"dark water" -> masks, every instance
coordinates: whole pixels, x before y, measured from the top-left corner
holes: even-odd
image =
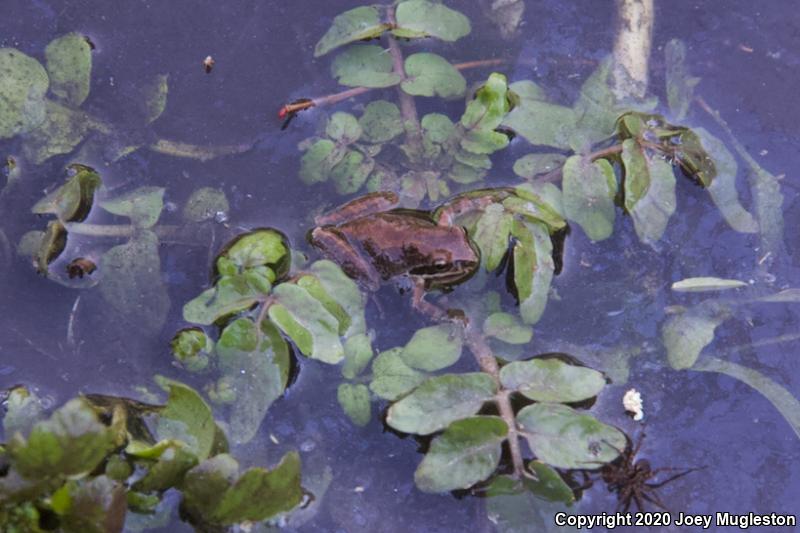
[[[304,238],[314,211],[341,200],[330,187],[307,188],[298,181],[298,142],[313,134],[323,111],[302,113],[286,132],[279,131],[277,107],[294,98],[326,94],[338,90],[328,74],[329,58],[313,59],[313,46],[335,15],[356,2],[193,1],[3,0],[0,10],[0,46],[12,46],[40,59],[49,40],[72,30],[89,35],[96,44],[91,95],[85,106],[119,125],[129,120],[125,104],[142,81],[155,73],[169,73],[168,109],[155,126],[157,136],[199,144],[261,142],[249,153],[202,163],[143,152],[101,171],[109,187],[166,186],[166,200],[180,204],[194,188],[207,185],[223,189],[233,203],[233,227],[274,226],[287,233],[295,247],[306,249]],[[669,370],[659,334],[665,306],[700,301],[668,291],[670,282],[701,275],[751,279],[758,239],[730,231],[706,195],[684,180],[678,186],[679,206],[658,253],[639,244],[628,220],[619,216],[613,239],[593,245],[578,229],[567,240],[565,272],[553,282],[560,299],[552,300],[536,331],[535,351],[569,350],[598,368],[611,369],[608,356],[624,344],[644,349],[632,362],[629,382],[608,387],[595,407],[598,417],[637,435],[637,426],[620,412],[620,395],[633,385],[643,392],[648,423],[642,455],[655,466],[707,466],[704,470],[663,487],[660,497],[673,512],[796,513],[800,494],[800,451],[798,436],[769,402],[744,384],[718,374]],[[793,2],[659,2],[653,56],[655,72],[663,65],[661,47],[676,36],[689,44],[689,66],[703,79],[698,92],[727,119],[737,136],[761,165],[783,178],[786,253],[772,267],[775,289],[798,285],[798,252],[795,231],[800,221],[794,170],[798,165],[800,65],[800,24]],[[247,464],[274,463],[286,449],[301,449],[305,476],[320,477],[327,467],[333,479],[315,518],[302,531],[492,531],[480,500],[424,495],[413,487],[413,471],[420,459],[415,441],[384,432],[376,419],[364,429],[353,427],[336,405],[337,370],[302,360],[299,379],[271,409],[257,440],[236,453]],[[207,247],[163,246],[162,267],[172,301],[168,322],[160,333],[143,338],[131,334],[125,324],[109,321],[97,294],[65,288],[37,276],[23,259],[15,258],[0,273],[0,387],[26,382],[57,405],[81,391],[133,394],[132,386],[149,383],[154,372],[181,377],[171,366],[166,342],[181,325],[181,304],[205,287],[209,265]],[[518,58],[503,70],[514,79],[533,78],[569,103],[594,63],[609,51],[613,37],[613,1],[529,2],[521,37],[503,42],[471,2],[451,2],[473,19],[473,34],[456,45],[416,44],[414,48],[435,50],[456,61],[494,57]],[[798,310],[790,304],[761,305],[721,326],[708,352],[760,371],[795,395],[800,395],[798,342],[747,348],[754,341],[798,332]],[[45,189],[60,179],[65,158],[57,157],[38,167],[26,166],[22,184],[0,202],[0,227],[12,244],[26,231],[42,224],[29,210]],[[393,288],[378,295],[385,315],[368,317],[376,327],[378,348],[401,344],[421,321]],[[512,161],[529,151],[521,139],[496,157],[492,185],[510,182]],[[597,485],[577,504],[578,513],[613,511],[616,498]],[[688,121],[722,135],[708,116],[695,107]],[[206,76],[199,63],[210,53],[217,60],[213,73]],[[18,149],[14,142],[1,141],[0,156]],[[369,100],[363,98],[335,106],[344,111]],[[470,84],[486,76],[487,70],[468,73]],[[662,77],[654,74],[653,90],[662,93]],[[457,117],[461,101],[447,107]],[[724,355],[724,351],[741,344],[746,348]],[[469,286],[457,289],[469,299]]]

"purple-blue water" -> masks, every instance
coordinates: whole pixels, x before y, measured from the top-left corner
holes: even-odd
[[[310,253],[304,239],[315,211],[343,200],[329,186],[305,187],[297,177],[300,155],[296,143],[314,134],[323,110],[305,111],[282,133],[276,114],[283,102],[339,91],[328,73],[330,58],[313,59],[313,47],[334,16],[358,2],[200,1],[4,0],[0,6],[0,47],[15,47],[39,59],[50,39],[73,30],[88,35],[96,45],[89,109],[114,124],[128,124],[126,104],[143,81],[155,74],[169,74],[168,108],[153,128],[159,137],[199,144],[238,144],[260,139],[257,148],[245,154],[200,162],[142,151],[100,171],[108,187],[166,186],[166,200],[180,204],[198,186],[223,188],[232,203],[231,225],[238,227],[273,226],[286,233],[295,247]],[[658,253],[638,243],[628,218],[618,217],[614,238],[594,245],[576,228],[567,240],[564,272],[553,281],[556,294],[537,328],[532,353],[558,350],[582,353],[588,364],[607,370],[613,365],[599,353],[618,352],[622,345],[643,350],[631,362],[629,382],[607,387],[594,409],[598,417],[638,436],[638,427],[619,408],[622,393],[634,385],[645,397],[647,437],[641,454],[655,466],[707,466],[662,488],[660,497],[673,512],[798,513],[800,492],[800,440],[787,422],[762,395],[732,378],[712,373],[670,370],[658,334],[666,306],[700,301],[668,290],[672,281],[700,275],[750,279],[756,258],[757,239],[730,230],[706,194],[683,179],[678,186],[678,208]],[[797,231],[800,215],[797,199],[800,131],[800,23],[794,1],[755,2],[750,1],[659,2],[654,42],[652,87],[663,98],[663,45],[673,37],[687,41],[689,68],[703,79],[697,90],[730,124],[738,138],[761,165],[784,180],[785,253],[772,266],[776,289],[800,285]],[[413,472],[420,459],[415,441],[384,432],[376,416],[366,428],[354,427],[335,403],[339,370],[302,360],[299,379],[271,409],[256,441],[234,452],[246,464],[274,463],[287,449],[301,449],[305,476],[320,477],[327,467],[333,478],[315,516],[299,531],[494,531],[481,499],[425,495],[413,486]],[[182,303],[206,287],[209,266],[207,249],[167,244],[161,248],[162,271],[173,303],[165,326],[158,334],[132,336],[126,324],[109,320],[97,291],[75,291],[38,277],[26,260],[14,256],[0,266],[0,388],[24,382],[58,405],[81,391],[132,395],[134,385],[150,384],[153,373],[175,374],[166,343],[182,324]],[[474,33],[452,46],[425,41],[414,48],[436,51],[455,61],[500,57],[512,59],[502,70],[514,80],[530,77],[569,103],[596,61],[610,51],[614,33],[614,1],[529,2],[519,38],[504,42],[472,2],[448,2],[471,16]],[[748,348],[751,342],[798,333],[798,308],[790,303],[755,306],[721,326],[707,353],[756,369],[800,397],[800,366],[797,341]],[[42,224],[29,210],[45,189],[60,180],[65,159],[58,156],[39,166],[26,165],[21,183],[0,200],[0,229],[13,245],[23,233]],[[408,298],[387,287],[378,295],[385,317],[373,317],[379,349],[401,344],[421,321],[410,308]],[[530,150],[520,138],[496,156],[490,185],[513,183],[512,161]],[[579,513],[613,512],[617,499],[598,483],[575,507]],[[708,115],[694,106],[687,122],[725,137]],[[346,111],[383,93],[378,91],[334,107]],[[15,140],[0,142],[0,157],[18,150]],[[205,74],[200,63],[209,54],[217,61],[212,74]],[[469,84],[485,78],[487,70],[467,73]],[[162,531],[190,530],[177,520]],[[443,107],[457,117],[462,101]]]

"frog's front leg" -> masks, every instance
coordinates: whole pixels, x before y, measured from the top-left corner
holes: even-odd
[[[429,317],[434,320],[438,321],[443,319],[447,314],[444,309],[436,305],[426,301],[424,297],[426,293],[425,280],[421,278],[412,277],[413,286],[412,299],[412,307],[424,315]]]
[[[348,276],[361,282],[370,290],[375,291],[380,287],[380,276],[373,266],[355,249],[351,243],[334,228],[326,227],[314,228],[309,237],[312,245],[318,248],[330,259],[339,265]]]

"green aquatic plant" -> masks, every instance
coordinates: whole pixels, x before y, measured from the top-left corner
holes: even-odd
[[[0,478],[0,525],[4,531],[35,532],[53,530],[68,532],[121,532],[126,521],[154,513],[164,493],[169,490],[181,491],[181,515],[200,530],[223,527],[247,521],[259,521],[290,511],[302,501],[303,493],[300,483],[300,461],[297,452],[287,452],[273,470],[253,466],[241,472],[237,461],[228,453],[228,442],[222,429],[215,423],[210,408],[194,390],[181,383],[161,378],[158,383],[169,393],[166,405],[155,405],[124,398],[91,394],[71,400],[45,418],[41,401],[27,389],[19,386],[7,392],[3,425],[6,442],[0,449],[0,460],[4,466]]]

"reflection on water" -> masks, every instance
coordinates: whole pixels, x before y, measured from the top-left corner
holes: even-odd
[[[112,123],[127,124],[126,102],[141,81],[158,72],[170,75],[169,105],[155,128],[160,137],[199,144],[259,142],[252,152],[203,163],[143,152],[110,167],[94,161],[110,188],[150,185],[167,187],[167,202],[181,203],[192,190],[205,185],[223,188],[233,204],[232,227],[275,226],[287,234],[296,248],[306,249],[304,237],[314,211],[339,201],[330,188],[307,188],[298,182],[298,142],[313,134],[322,110],[304,112],[282,133],[275,111],[285,101],[337,91],[328,74],[329,58],[313,59],[313,44],[347,2],[270,2],[247,0],[223,3],[190,1],[109,3],[96,0],[5,0],[0,27],[0,46],[12,46],[39,58],[50,39],[71,30],[88,34],[97,45],[89,108]],[[636,435],[636,425],[620,412],[620,396],[634,385],[644,394],[648,436],[642,453],[654,466],[709,467],[664,487],[660,496],[673,512],[792,512],[800,490],[797,435],[769,402],[742,383],[715,373],[671,371],[665,363],[658,330],[667,305],[696,303],[700,298],[669,292],[671,282],[691,276],[711,275],[750,280],[758,238],[731,232],[706,196],[684,179],[678,186],[678,210],[657,253],[639,244],[628,219],[619,218],[613,240],[594,245],[578,230],[567,241],[565,270],[555,281],[556,294],[536,330],[535,351],[568,351],[623,381],[627,364],[621,345],[634,353],[628,383],[607,388],[595,407],[599,417]],[[69,289],[42,279],[18,257],[0,271],[0,386],[31,383],[58,404],[80,391],[132,394],[131,384],[148,384],[154,372],[174,374],[165,344],[181,323],[180,306],[208,282],[209,246],[162,246],[162,271],[172,302],[168,323],[160,333],[144,337],[131,336],[125,321],[108,319],[97,294]],[[322,477],[327,465],[333,479],[316,517],[303,530],[381,531],[432,531],[491,530],[479,500],[423,495],[413,487],[412,473],[420,458],[415,441],[384,432],[376,420],[364,429],[353,427],[338,408],[332,369],[303,361],[299,381],[272,408],[262,428],[262,438],[237,453],[251,463],[274,462],[288,447],[301,449],[309,476]],[[795,177],[800,107],[791,104],[797,94],[800,28],[787,3],[737,2],[660,2],[655,40],[655,71],[661,66],[660,47],[674,36],[687,41],[690,67],[703,78],[699,93],[724,115],[757,162],[776,174],[787,173],[784,182],[787,253],[774,263],[775,289],[798,284],[797,243],[792,231],[800,221]],[[531,77],[570,102],[583,79],[611,45],[613,2],[580,1],[564,6],[562,2],[529,2],[523,34],[513,42],[502,41],[477,11],[464,7],[475,23],[475,33],[458,45],[416,44],[419,49],[443,48],[454,60],[506,57],[520,59],[506,71],[514,79]],[[800,397],[800,376],[796,342],[749,347],[749,343],[797,332],[797,311],[790,304],[754,306],[722,326],[708,352],[758,370]],[[24,168],[24,181],[0,202],[0,227],[11,243],[41,222],[28,209],[61,176],[62,159],[57,157],[41,166]],[[385,288],[378,296],[383,317],[374,316],[380,349],[400,344],[421,320],[411,312],[407,297]],[[597,486],[577,504],[579,513],[613,510],[616,498]],[[496,158],[494,184],[502,184],[514,160],[528,151],[520,138]],[[696,108],[690,122],[717,131],[709,117]],[[217,64],[207,75],[200,62],[211,53]],[[18,149],[14,142],[2,141],[0,156]],[[345,110],[368,101],[363,97],[337,106]],[[470,287],[465,285],[458,296],[470,298]],[[653,87],[662,87],[661,75],[655,74]]]

